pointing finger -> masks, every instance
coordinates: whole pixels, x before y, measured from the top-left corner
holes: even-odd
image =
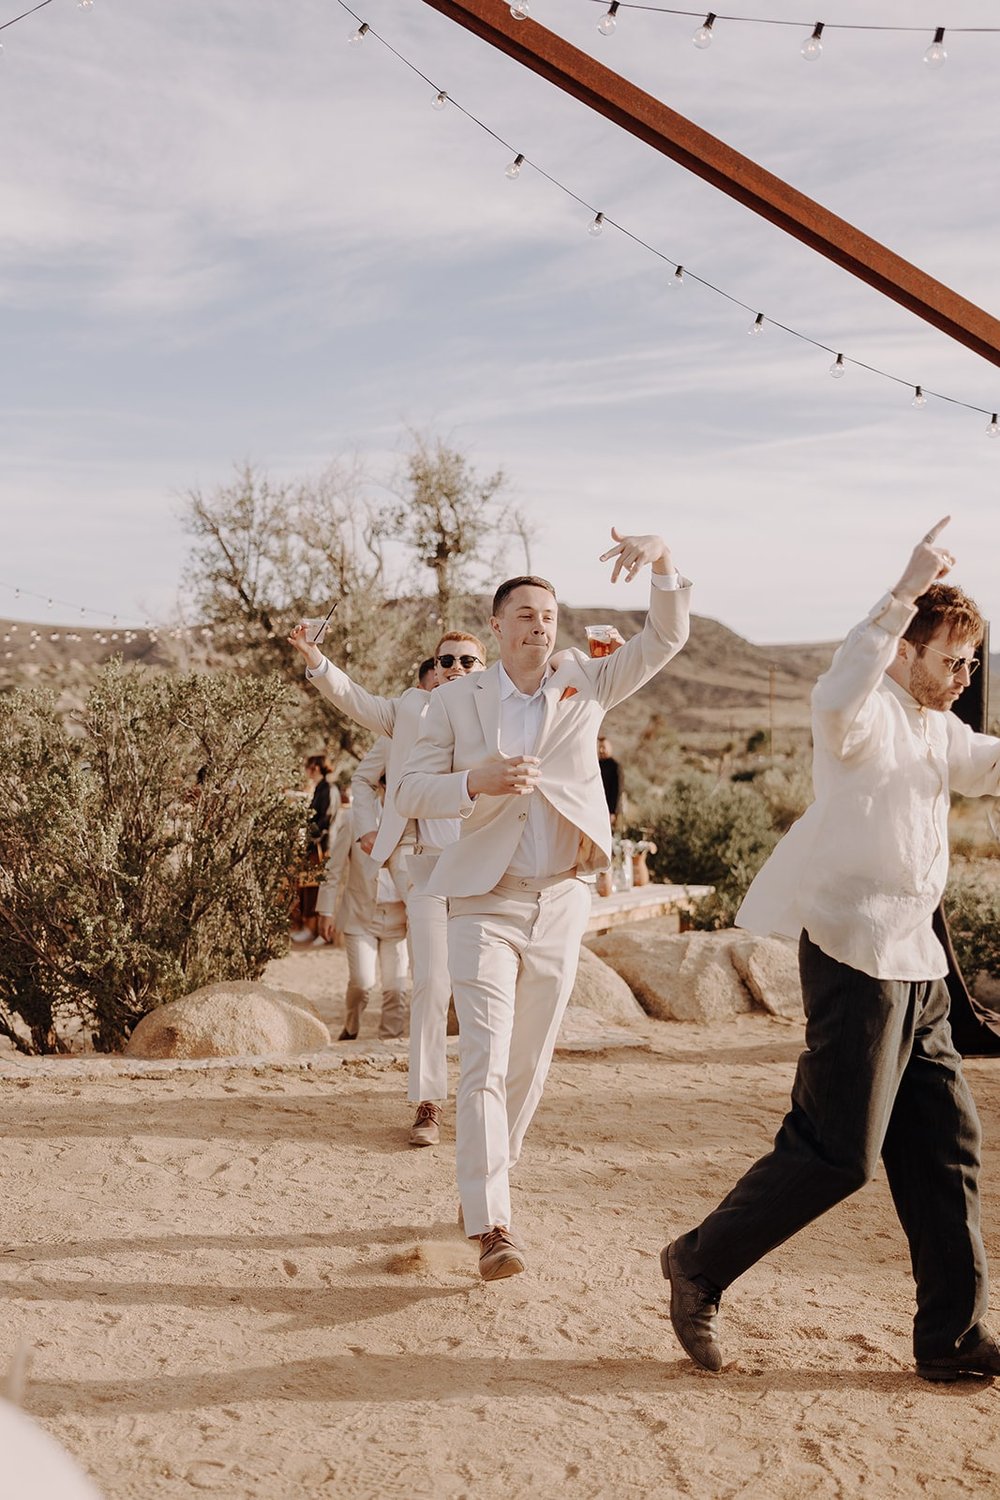
[[[943,529],[950,521],[950,515],[946,515],[929,530],[924,539],[926,544],[931,545]]]

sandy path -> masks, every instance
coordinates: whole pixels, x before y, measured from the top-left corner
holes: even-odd
[[[81,1460],[109,1496],[151,1500],[209,1490],[230,1498],[618,1496],[951,1496],[1000,1494],[999,1392],[983,1382],[941,1389],[916,1381],[909,1366],[910,1283],[906,1252],[881,1181],[748,1273],[723,1305],[724,1375],[699,1375],[673,1343],[656,1256],[667,1234],[692,1223],[770,1139],[786,1097],[800,1033],[758,1017],[714,1030],[650,1025],[648,1049],[559,1056],[518,1176],[519,1226],[531,1254],[530,1274],[487,1287],[455,1225],[452,1137],[437,1151],[409,1151],[400,1063],[358,1063],[331,1074],[240,1070],[92,1080],[38,1078],[1,1084],[4,1336],[0,1359],[20,1334],[38,1345],[27,1405]],[[989,1143],[985,1179],[987,1241],[996,1265],[1000,1223],[998,1063],[969,1064]]]

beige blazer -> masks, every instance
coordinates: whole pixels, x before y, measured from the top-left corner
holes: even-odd
[[[397,698],[390,698],[372,694],[353,681],[344,671],[327,661],[326,669],[317,675],[307,673],[307,677],[325,699],[340,711],[377,734],[390,737],[386,760],[386,791],[378,837],[371,856],[379,866],[387,860],[404,836],[415,837],[415,829],[408,830],[408,819],[397,810],[395,793],[408,752],[418,737],[431,695],[418,688],[410,688]],[[361,828],[362,834],[371,828]]]
[[[542,795],[581,832],[577,869],[581,874],[608,867],[613,836],[597,758],[597,737],[605,713],[644,684],[682,648],[689,633],[690,583],[683,578],[676,590],[652,586],[649,611],[642,631],[609,657],[594,660],[577,649],[560,653],[560,663],[545,684],[543,724],[534,753],[541,759],[540,778],[534,795]],[[485,671],[436,688],[423,718],[421,736],[409,755],[393,801],[399,817],[463,817],[460,841],[443,850],[426,890],[437,895],[482,894],[492,889],[508,868],[528,817],[523,796],[466,798],[464,772],[499,756],[500,682],[497,664]]]
[[[333,837],[323,879],[317,895],[317,914],[332,917],[337,930],[343,934],[378,935],[385,938],[402,940],[406,935],[406,912],[402,900],[383,903],[378,902],[379,867],[357,842],[354,808],[343,810]]]

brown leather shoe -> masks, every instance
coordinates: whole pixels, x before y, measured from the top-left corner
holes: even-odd
[[[439,1105],[430,1101],[421,1101],[418,1105],[413,1123],[409,1133],[409,1145],[420,1147],[427,1147],[440,1144],[440,1128],[441,1109]]]
[[[716,1337],[717,1329],[718,1297],[710,1294],[680,1270],[675,1257],[675,1242],[671,1242],[661,1252],[660,1258],[662,1274],[670,1283],[670,1318],[675,1333],[683,1348],[696,1363],[706,1370],[717,1372],[722,1368],[722,1356]]]
[[[959,1349],[954,1354],[932,1359],[918,1359],[915,1366],[917,1375],[924,1380],[941,1383],[952,1382],[965,1378],[1000,1376],[1000,1348],[995,1337],[989,1331],[968,1349]]]
[[[489,1281],[506,1278],[524,1271],[526,1267],[523,1249],[510,1230],[502,1226],[496,1226],[480,1236],[480,1247],[479,1268],[482,1279]]]

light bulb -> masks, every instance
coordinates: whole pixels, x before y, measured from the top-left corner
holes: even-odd
[[[838,352],[834,361],[829,368],[829,373],[832,378],[838,379],[843,377],[846,372],[843,354]]]
[[[678,287],[682,285],[684,277],[684,269],[683,265],[678,264],[673,275],[669,281],[668,285],[672,287]]]
[[[432,107],[438,110],[443,110],[448,100],[448,97],[445,91],[439,91],[432,103]]]
[[[620,0],[613,0],[607,12],[600,21],[597,28],[602,35],[608,36],[612,34],[616,28],[617,22],[617,12],[619,8]]]
[[[510,13],[513,19],[518,20],[526,19],[529,15],[530,11],[530,6],[527,0],[516,0],[516,3],[512,4],[510,8]]]
[[[989,437],[994,438],[1000,436],[1000,425],[998,425],[998,417],[997,413],[993,413],[990,421],[987,427],[986,432]]]
[[[694,34],[692,41],[694,46],[699,49],[704,49],[711,45],[713,38],[713,28],[716,17],[715,13],[709,12],[703,24]]]
[[[748,333],[752,336],[760,336],[764,330],[764,317],[763,313],[757,313],[754,322],[748,330]]]
[[[921,385],[914,386],[914,393],[912,405],[917,408],[923,408],[927,403],[927,399],[924,394]]]
[[[596,237],[603,233],[604,217],[603,212],[598,212],[593,221],[589,227],[588,232],[591,236]]]
[[[945,28],[937,26],[933,40],[924,53],[924,63],[930,67],[936,69],[942,67],[948,57],[943,42]]]
[[[801,48],[801,54],[804,59],[810,61],[818,59],[822,52],[822,43],[821,39],[825,24],[817,21],[810,36],[803,44]]]
[[[366,22],[362,22],[358,29],[348,37],[349,44],[356,47],[362,44],[369,30],[369,24]]]
[[[518,153],[505,169],[505,176],[510,180],[515,180],[519,177],[524,160],[523,154]]]

